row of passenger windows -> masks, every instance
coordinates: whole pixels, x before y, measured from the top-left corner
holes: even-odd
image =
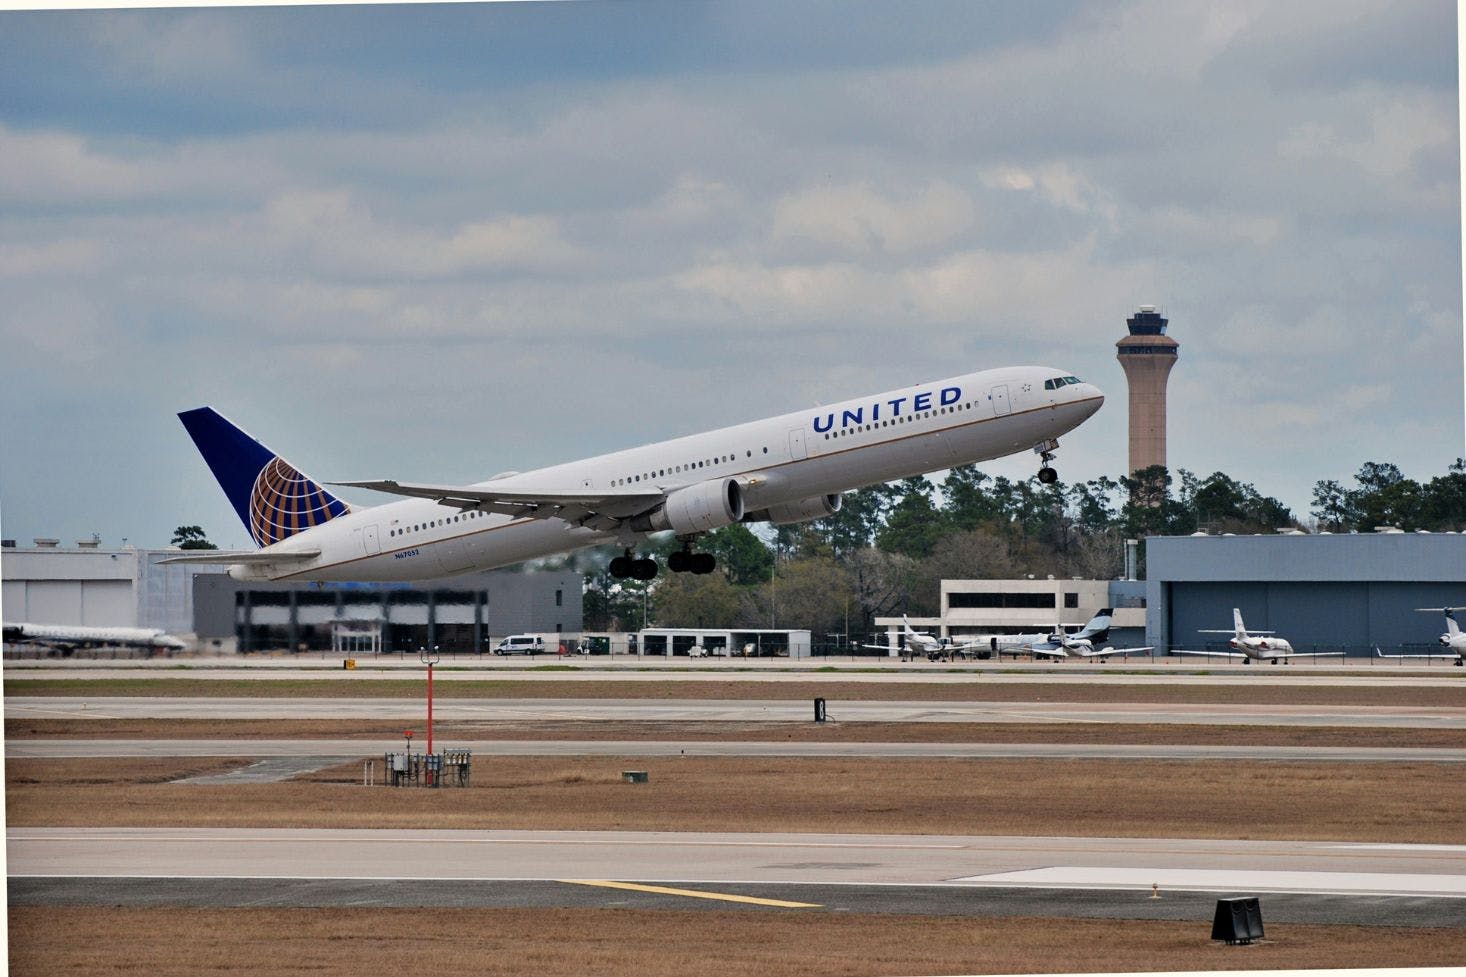
[[[955,413],[960,410],[970,410],[975,405],[971,402],[944,407],[909,415],[860,425],[824,434],[824,439],[828,440],[845,436],[855,433],[931,417],[940,414]]]
[[[712,459],[690,462],[680,465],[627,476],[612,481],[611,485],[615,488],[655,478],[659,478],[700,469],[734,461],[735,455],[730,454]],[[762,453],[766,455],[770,449],[766,446],[762,448]],[[746,457],[752,458],[752,450],[746,450]]]
[[[1074,384],[1078,384],[1082,382],[1077,378],[1070,376],[1054,378],[1045,381],[1045,390],[1055,390],[1067,385]]]
[[[389,529],[389,537],[396,537],[403,536],[411,532],[419,532],[426,529],[444,526],[482,517],[486,514],[478,511],[467,511],[460,514],[396,529]]]

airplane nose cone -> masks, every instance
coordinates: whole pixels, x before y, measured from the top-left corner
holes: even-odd
[[[1087,412],[1086,416],[1091,416],[1098,411],[1103,404],[1105,399],[1104,394],[1093,384],[1085,383],[1080,387],[1087,402],[1085,406]]]

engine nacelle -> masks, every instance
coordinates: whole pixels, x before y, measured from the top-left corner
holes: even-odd
[[[678,489],[669,494],[662,505],[650,513],[633,519],[631,525],[634,530],[645,532],[673,530],[681,535],[708,531],[730,525],[744,519],[743,489],[734,478],[708,481]]]
[[[774,525],[787,525],[824,518],[835,514],[841,509],[842,497],[837,492],[773,506],[751,515],[750,521],[766,521]]]

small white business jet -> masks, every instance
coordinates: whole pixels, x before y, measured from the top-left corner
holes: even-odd
[[[1242,660],[1245,665],[1255,661],[1266,661],[1272,664],[1294,658],[1343,657],[1344,651],[1307,653],[1296,652],[1287,640],[1277,636],[1275,631],[1256,631],[1250,632],[1246,629],[1239,609],[1234,608],[1234,629],[1202,629],[1198,633],[1233,634],[1228,644],[1236,652],[1219,652],[1172,650],[1170,654],[1218,657]]]
[[[349,505],[208,407],[182,412],[181,419],[260,549],[256,551],[183,556],[166,563],[230,563],[230,576],[240,580],[361,581],[415,580],[489,569],[605,543],[619,543],[625,550],[608,567],[615,578],[653,579],[659,569],[653,559],[634,557],[634,548],[652,533],[671,530],[684,545],[667,560],[671,572],[711,573],[715,558],[691,549],[701,534],[738,522],[799,523],[837,513],[843,491],[1033,449],[1041,459],[1040,480],[1050,484],[1058,478],[1050,463],[1059,438],[1093,415],[1105,400],[1100,390],[1060,370],[1043,367],[1014,367],[982,371],[523,473],[507,472],[471,486],[379,480],[333,483],[405,496],[406,500],[370,507]]]
[[[31,644],[61,648],[96,647],[132,647],[182,650],[187,647],[185,642],[158,629],[133,627],[117,627],[53,625],[18,622],[3,624],[3,639],[10,644]]]
[[[1084,659],[1099,659],[1102,663],[1111,656],[1152,651],[1152,646],[1117,648],[1110,646],[1096,649],[1095,644],[1101,644],[1108,639],[1113,612],[1113,608],[1103,608],[1079,631],[1067,635],[1060,627],[1040,641],[1025,643],[1021,648],[1035,656],[1058,660],[1069,658]]]
[[[917,632],[910,625],[907,616],[902,616],[902,632],[905,643],[904,647],[908,653],[935,656],[945,655],[952,650],[950,639],[939,638],[925,632]],[[862,648],[885,651],[895,654],[903,650],[898,646],[891,644],[862,644]]]
[[[1466,665],[1466,633],[1462,632],[1453,613],[1464,608],[1419,608],[1415,610],[1425,612],[1444,613],[1447,631],[1439,636],[1438,642],[1449,651],[1444,653],[1386,655],[1376,646],[1377,657],[1387,659],[1455,659],[1454,663],[1457,667]]]

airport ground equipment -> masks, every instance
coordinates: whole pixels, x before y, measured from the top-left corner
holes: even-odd
[[[414,753],[386,753],[384,757],[385,775],[382,782],[384,786],[419,786],[436,788],[446,786],[468,787],[471,779],[471,750],[446,750],[436,754]]]

